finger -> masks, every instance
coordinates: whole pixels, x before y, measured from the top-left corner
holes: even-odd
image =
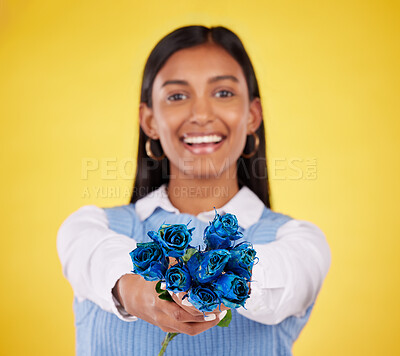
[[[161,330],[165,331],[163,332],[176,333],[181,333],[181,331],[177,329],[175,329],[169,326],[159,326]]]
[[[216,318],[220,313],[220,311],[218,310],[210,312],[201,312],[191,304],[189,301],[188,305],[185,305],[186,299],[182,301],[182,308],[189,312],[190,314],[195,315],[202,315],[204,316],[204,320],[207,321],[215,320]]]
[[[180,304],[176,303],[169,303],[165,306],[164,311],[165,315],[166,314],[172,319],[179,322],[204,322],[205,320],[203,315],[200,311],[199,313],[194,315],[190,313],[181,306]]]
[[[165,314],[163,309],[155,309],[152,313],[150,317],[146,317],[142,319],[158,327],[165,332],[175,332],[179,333],[181,331],[177,329],[172,327],[173,322],[171,322],[171,318],[169,315]],[[171,304],[170,301],[169,304]]]
[[[184,292],[181,292],[176,294],[171,292],[170,293],[172,297],[177,303],[182,305],[188,312],[192,312],[192,311],[196,313],[198,312],[198,309],[193,306],[188,300],[188,298],[183,299],[185,298],[183,297],[188,293]],[[222,312],[222,311],[230,309],[223,304],[221,303],[220,305],[211,312],[208,313],[213,313],[217,314]]]
[[[222,312],[229,309],[229,308],[221,304],[221,308],[217,308],[210,312],[206,312],[204,313],[200,311],[196,308],[189,302],[187,298],[182,298],[187,294],[184,292],[182,292],[177,294],[171,293],[171,294],[175,302],[188,312],[193,315],[203,315],[205,321],[210,321],[215,320],[218,315]]]
[[[211,321],[207,321],[202,323],[190,322],[176,322],[171,326],[175,329],[179,329],[181,333],[184,333],[192,336],[197,335],[217,325],[220,321],[221,320],[217,317],[215,320]]]
[[[213,310],[214,313],[221,313],[221,312],[229,310],[231,308],[226,307],[225,305],[221,304],[222,305]]]
[[[187,299],[188,298],[183,299],[183,297],[187,294],[184,292],[182,292],[177,294],[173,293],[170,293],[174,301],[182,308],[194,316],[203,316],[203,313],[193,306]]]
[[[229,310],[230,308],[225,306],[222,302],[220,305],[211,312],[216,313],[220,313],[224,311]]]

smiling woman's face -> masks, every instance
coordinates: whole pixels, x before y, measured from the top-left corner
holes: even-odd
[[[205,44],[181,50],[173,54],[158,73],[153,83],[152,94],[153,106],[150,110],[145,104],[141,104],[141,125],[148,136],[154,139],[159,138],[163,149],[170,162],[171,175],[182,173],[186,176],[200,178],[216,177],[224,172],[235,172],[236,162],[243,151],[246,140],[246,135],[256,130],[261,122],[261,106],[258,98],[250,103],[246,80],[240,65],[222,48],[213,44]]]

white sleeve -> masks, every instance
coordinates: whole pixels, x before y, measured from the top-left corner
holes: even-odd
[[[105,311],[112,312],[124,321],[134,321],[138,318],[127,313],[112,294],[112,289],[120,277],[132,271],[132,264],[129,254],[136,246],[136,241],[127,236],[119,234],[109,229],[107,216],[103,209],[92,205],[87,205],[74,212],[63,222],[58,231],[57,238],[57,250],[62,265],[63,273],[72,286],[75,295],[79,301],[87,299],[93,302]]]
[[[293,315],[300,317],[304,315],[307,309],[315,300],[329,269],[331,261],[331,255],[329,247],[323,232],[315,225],[309,222],[293,219],[282,225],[277,232],[276,241],[266,244],[252,246],[256,251],[259,262],[253,266],[251,289],[251,295],[245,305],[247,309],[241,308],[237,309],[238,313],[252,320],[269,325],[277,324],[286,318]]]

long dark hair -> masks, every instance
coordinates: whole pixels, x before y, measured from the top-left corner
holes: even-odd
[[[176,29],[158,42],[148,57],[144,70],[141,91],[141,102],[146,103],[148,107],[152,108],[152,88],[155,77],[171,55],[180,50],[203,44],[212,41],[223,48],[236,60],[243,70],[247,83],[250,102],[255,98],[260,98],[259,88],[253,67],[248,55],[240,39],[231,31],[222,26],[208,28],[203,26],[187,26]],[[263,121],[256,132],[259,138],[259,146],[257,152],[250,158],[246,159],[241,156],[237,162],[237,171],[239,187],[246,186],[252,190],[264,203],[270,209],[270,193],[267,170],[264,126]],[[140,127],[138,148],[136,176],[131,198],[131,204],[169,181],[169,162],[167,158],[160,161],[150,160],[146,153],[145,144],[148,137]],[[244,150],[247,154],[254,149],[254,143],[250,135]],[[159,141],[152,145],[153,154],[160,155],[162,151]]]

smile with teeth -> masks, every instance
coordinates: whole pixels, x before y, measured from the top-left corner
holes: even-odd
[[[190,145],[202,144],[211,143],[217,143],[221,141],[222,141],[223,137],[219,135],[205,135],[203,136],[191,136],[185,137],[183,138],[183,142]]]

